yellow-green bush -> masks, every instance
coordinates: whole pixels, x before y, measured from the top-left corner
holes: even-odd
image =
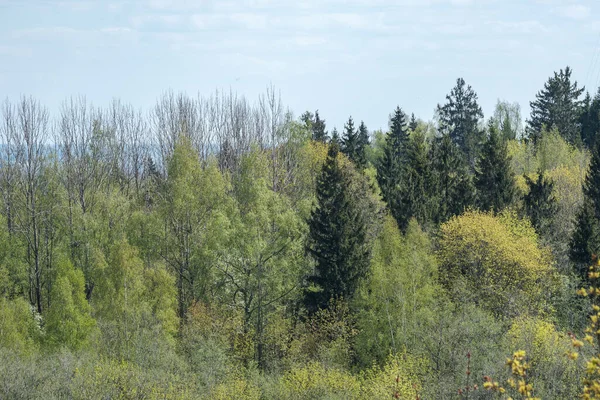
[[[358,374],[354,375],[347,371],[335,368],[329,368],[318,362],[311,362],[303,366],[292,369],[284,374],[280,381],[280,398],[288,400],[306,399],[382,399],[389,398],[414,399],[421,390],[421,385],[419,377],[426,373],[427,363],[422,359],[418,359],[407,354],[403,354],[396,357],[390,356],[383,367],[374,366]]]
[[[549,251],[539,246],[537,236],[529,221],[518,219],[513,213],[505,213],[499,216],[482,212],[468,212],[460,216],[455,217],[441,226],[438,255],[441,281],[449,290],[451,296],[459,301],[471,301],[488,309],[497,316],[505,318],[518,315],[527,311],[535,314],[549,312],[548,297],[554,291],[556,274]]]
[[[261,397],[261,389],[253,383],[240,376],[233,376],[228,378],[223,382],[216,385],[210,394],[208,398],[212,400],[225,400],[234,399],[255,400],[259,400]]]
[[[146,369],[126,362],[120,362],[112,360],[106,361],[99,361],[75,370],[71,384],[72,398],[77,399],[91,399],[106,398],[124,400],[145,399],[174,399],[193,399],[194,387],[193,382],[187,382],[181,376],[169,374],[165,371],[157,371],[155,375]]]
[[[420,377],[424,375],[428,369],[428,365],[425,359],[413,357],[407,354],[403,354],[396,356],[390,356],[383,367],[376,366],[364,372],[361,377],[361,398],[366,399],[383,399],[388,398],[415,399],[421,392],[421,381]]]
[[[360,391],[360,382],[358,378],[346,371],[334,368],[327,368],[320,363],[316,362],[312,362],[306,365],[292,369],[284,374],[280,381],[281,387],[281,398],[290,400],[295,399],[349,399],[358,398]]]

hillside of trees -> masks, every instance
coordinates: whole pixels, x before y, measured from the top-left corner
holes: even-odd
[[[0,399],[385,399],[600,398],[599,320],[595,265],[600,246],[600,94],[591,94],[573,80],[569,67],[553,74],[531,101],[531,115],[523,118],[518,104],[499,100],[493,116],[484,116],[474,89],[460,77],[436,107],[434,119],[427,122],[411,113],[409,104],[389,107],[389,130],[371,132],[356,115],[337,130],[316,110],[294,117],[271,87],[255,103],[229,92],[202,98],[166,92],[151,111],[114,101],[106,108],[93,107],[83,98],[68,98],[55,116],[31,96],[3,102],[0,111]]]

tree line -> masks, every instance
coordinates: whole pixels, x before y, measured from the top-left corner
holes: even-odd
[[[581,391],[582,363],[566,361],[567,332],[584,332],[588,303],[574,292],[588,281],[588,267],[600,248],[600,193],[600,91],[593,98],[572,79],[569,67],[552,75],[531,103],[531,115],[523,124],[519,104],[499,101],[493,115],[485,121],[475,90],[460,78],[436,109],[434,121],[426,122],[398,106],[390,113],[389,130],[372,132],[349,116],[341,131],[329,128],[318,110],[294,118],[271,86],[255,103],[230,92],[195,98],[167,91],[148,114],[115,100],[106,109],[91,106],[83,97],[66,100],[55,118],[32,96],[2,103],[0,130],[0,353],[7,362],[0,366],[0,394],[13,398],[380,398],[453,398],[466,381],[475,398],[487,398],[465,378],[465,367],[481,376],[502,374],[502,358],[517,346],[527,346],[538,368],[534,386],[544,398],[571,398]]]

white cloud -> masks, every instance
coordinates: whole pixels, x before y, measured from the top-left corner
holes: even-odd
[[[556,13],[567,18],[578,20],[587,19],[590,15],[590,7],[579,4],[574,4],[556,8]]]
[[[169,26],[175,26],[180,24],[184,22],[184,18],[180,15],[172,14],[166,15],[140,15],[132,16],[130,19],[131,24],[136,28],[139,28],[145,25],[152,24],[157,24]]]
[[[486,24],[488,26],[496,33],[505,35],[516,34],[523,34],[546,33],[550,31],[546,26],[539,21],[535,20],[528,20],[524,21],[516,21],[512,22],[502,21],[492,21]]]
[[[230,16],[230,20],[235,24],[240,25],[245,28],[250,29],[266,29],[268,20],[266,15],[257,14],[253,13],[237,13]]]

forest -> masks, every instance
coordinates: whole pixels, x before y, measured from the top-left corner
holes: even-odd
[[[372,131],[351,116],[338,132],[318,110],[294,116],[271,86],[255,102],[233,92],[219,91],[206,97],[166,91],[149,111],[115,100],[106,107],[95,107],[83,97],[67,98],[54,116],[35,98],[6,99],[0,107],[0,399],[600,399],[600,265],[596,255],[600,249],[600,91],[591,94],[572,79],[569,66],[551,75],[530,102],[531,114],[523,119],[519,104],[499,100],[493,115],[484,117],[475,89],[461,78],[450,84],[430,121],[411,114],[409,105],[390,105],[388,130]]]

